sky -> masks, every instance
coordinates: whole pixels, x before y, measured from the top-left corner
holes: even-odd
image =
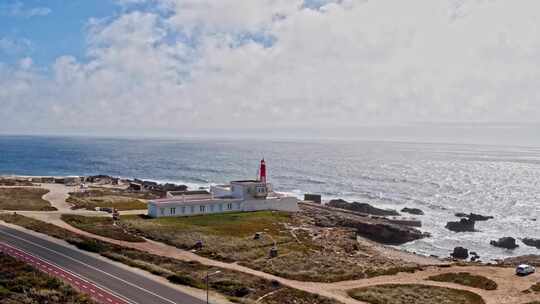
[[[0,134],[63,134],[149,136],[246,136],[356,138],[365,139],[503,143],[540,145],[540,2],[535,0],[229,0],[0,0]]]

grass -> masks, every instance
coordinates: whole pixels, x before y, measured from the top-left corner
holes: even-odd
[[[91,189],[84,192],[71,192],[70,195],[66,201],[74,205],[73,209],[81,209],[94,210],[98,207],[102,207],[115,208],[119,210],[138,210],[147,208],[147,199],[155,198],[155,195],[147,193],[134,193],[119,189],[111,189],[99,188],[97,189]]]
[[[51,206],[49,202],[43,199],[42,196],[49,192],[48,190],[39,188],[16,187],[14,188],[0,188],[0,209],[7,210],[34,211],[53,211],[58,209]]]
[[[492,280],[482,276],[477,275],[473,275],[469,273],[465,272],[460,272],[458,273],[447,273],[428,277],[427,279],[429,280],[441,282],[448,282],[486,290],[494,290],[498,288],[497,283]]]
[[[478,295],[468,291],[459,290],[441,287],[413,284],[402,285],[394,284],[386,284],[350,290],[348,294],[355,299],[373,304],[485,304],[482,298]]]
[[[26,264],[1,253],[0,254],[0,292],[0,303],[40,303],[59,304],[63,303],[80,304],[90,304],[94,303],[89,297],[76,291],[72,288],[59,280],[38,271]]]
[[[174,283],[199,288],[205,288],[204,278],[208,272],[222,271],[211,279],[210,288],[215,291],[224,294],[232,301],[242,303],[253,303],[262,296],[274,292],[285,295],[281,297],[273,294],[258,302],[264,304],[311,304],[315,303],[330,304],[339,304],[335,301],[283,286],[276,282],[266,280],[247,274],[226,269],[204,265],[197,262],[189,262],[151,254],[138,250],[124,247],[82,236],[54,225],[20,215],[0,214],[0,219],[42,233],[65,240],[81,249],[97,253],[103,256],[130,266],[142,269],[165,278]]]
[[[188,217],[167,217],[154,219],[138,216],[123,216],[121,224],[126,230],[153,240],[165,243],[182,249],[191,250],[200,239],[204,247],[196,252],[203,256],[227,262],[235,262],[248,267],[292,279],[307,281],[329,282],[363,278],[387,274],[394,274],[401,271],[415,271],[417,265],[403,265],[393,261],[391,262],[366,258],[359,255],[358,245],[354,231],[346,229],[333,229],[324,231],[316,235],[306,228],[302,228],[295,216],[289,213],[270,211],[260,211],[258,212],[223,213]],[[278,249],[278,257],[270,259],[268,254],[275,243]],[[254,234],[261,231],[261,239],[254,241]]]
[[[145,240],[140,237],[127,232],[121,227],[115,224],[111,217],[90,217],[77,215],[73,215],[63,214],[61,217],[62,220],[71,225],[79,229],[98,235],[118,240],[130,242],[144,242]]]

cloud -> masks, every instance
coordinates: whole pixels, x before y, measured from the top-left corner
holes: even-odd
[[[540,63],[540,25],[535,13],[540,7],[536,0],[523,0],[518,2],[471,0],[356,1],[244,0],[205,1],[149,0],[153,8],[136,6],[111,19],[89,22],[87,58],[82,62],[68,55],[56,59],[48,75],[20,68],[5,68],[0,74],[0,86],[10,88],[0,96],[0,105],[7,104],[0,124],[14,128],[47,128],[131,132],[162,130],[172,133],[201,129],[314,128],[352,127],[366,125],[390,125],[425,122],[448,123],[487,122],[538,123],[540,115],[540,71],[536,68]]]
[[[32,44],[31,41],[25,38],[15,38],[1,37],[0,40],[0,54],[16,55],[30,50],[32,48]]]
[[[21,17],[28,18],[38,16],[44,16],[48,15],[53,11],[47,7],[37,7],[29,8],[25,7],[24,3],[18,1],[7,3],[7,4],[0,5],[0,15],[15,17]]]

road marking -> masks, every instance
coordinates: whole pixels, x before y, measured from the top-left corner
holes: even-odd
[[[0,230],[0,233],[7,235],[38,247],[64,257],[82,265],[111,277],[120,281],[128,285],[147,293],[167,302],[173,304],[178,304],[171,300],[161,296],[153,292],[138,286],[125,280],[118,277],[107,272],[85,263],[65,254],[56,251],[41,245],[8,232]],[[111,290],[104,288],[108,291],[122,298],[127,299],[126,297],[122,296]],[[128,302],[136,303],[135,301],[129,300]]]
[[[16,253],[19,251],[23,253],[18,253],[19,256],[29,255],[31,254],[21,249],[16,248],[18,249],[10,250],[8,250],[14,253]],[[132,300],[126,300],[121,296],[116,295],[115,293],[111,291],[110,294],[116,296],[124,301],[123,303],[129,304],[131,303],[134,304],[139,304],[136,302],[129,302]],[[77,280],[87,281],[84,279],[79,277],[77,274],[71,273],[71,275],[75,278],[75,282],[76,286],[80,284]],[[54,267],[61,269],[61,267],[51,262],[46,262],[48,263]],[[2,242],[0,242],[0,247],[7,247],[5,246],[11,247],[11,245],[8,245]],[[99,284],[93,283],[96,287],[99,287],[106,291],[108,291],[108,289],[100,286]],[[47,264],[43,263],[43,268],[46,272],[47,268],[51,269],[50,267],[44,266]],[[67,279],[70,281],[74,281],[74,279],[73,279],[68,276]],[[69,274],[70,272],[66,270],[65,272]],[[87,287],[83,285],[83,289]],[[114,302],[117,303],[121,303],[123,302]],[[1,252],[1,248],[0,249]]]

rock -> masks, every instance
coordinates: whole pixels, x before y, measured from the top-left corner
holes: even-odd
[[[456,232],[474,232],[475,230],[475,222],[476,221],[465,218],[461,218],[459,222],[447,222],[446,226],[445,227],[450,230]]]
[[[471,220],[478,221],[484,221],[495,218],[492,216],[486,216],[478,214],[472,213],[467,214],[465,213],[455,213],[455,216],[458,217],[463,218],[467,218]]]
[[[525,238],[521,240],[525,245],[535,247],[539,249],[540,249],[540,239],[526,238]]]
[[[480,257],[476,252],[472,251],[470,252],[471,260],[471,261],[476,262],[474,261],[479,261],[480,259]]]
[[[429,236],[429,233],[424,233],[414,228],[393,223],[383,218],[373,218],[362,216],[339,210],[320,206],[301,204],[300,206],[303,214],[307,215],[314,220],[315,225],[323,227],[347,227],[355,229],[358,235],[383,244],[399,245]]]
[[[521,256],[506,258],[499,264],[511,266],[516,266],[520,264],[528,264],[536,267],[540,267],[540,255],[523,255],[525,256]]]
[[[493,239],[490,243],[492,246],[504,248],[509,249],[514,249],[520,246],[516,244],[516,239],[512,237],[503,237],[496,241],[494,240]]]
[[[414,219],[403,219],[396,218],[392,219],[385,219],[388,221],[395,224],[413,227],[422,227],[422,225],[421,221]]]
[[[453,253],[451,253],[451,256],[457,259],[466,259],[470,256],[469,255],[468,249],[467,249],[463,247],[455,247],[453,251]]]
[[[326,206],[343,209],[366,214],[382,216],[396,216],[401,215],[395,210],[390,210],[377,208],[369,204],[365,203],[354,202],[350,203],[344,200],[340,199],[336,199],[328,202]]]
[[[401,208],[401,212],[417,215],[424,215],[424,213],[421,209],[415,208],[410,208],[406,207],[402,209]]]

